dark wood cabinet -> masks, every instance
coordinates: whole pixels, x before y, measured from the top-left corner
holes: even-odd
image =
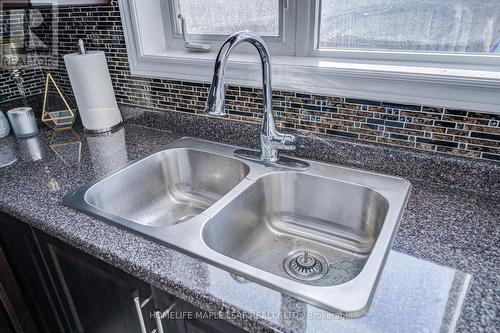
[[[164,332],[206,333],[222,333],[229,332],[238,333],[244,331],[224,320],[216,318],[217,317],[182,300],[175,298],[169,294],[154,287],[153,291],[155,303],[157,309],[162,309],[165,315],[165,310],[169,310],[162,322]]]
[[[79,332],[94,333],[149,333],[154,331],[158,333],[199,333],[240,332],[241,330],[223,320],[214,318],[207,313],[108,264],[20,221],[0,212],[0,332],[53,333]],[[4,296],[2,290],[7,290],[8,298]]]
[[[151,296],[151,288],[148,284],[73,247],[0,212],[0,249],[5,248],[4,262],[0,250],[0,273],[11,269],[18,291],[10,284],[6,286],[13,303],[18,302],[17,306],[10,306],[16,315],[30,315],[33,319],[33,326],[16,328],[16,332],[36,332],[57,333],[76,332],[137,333],[142,331],[141,321],[143,317],[146,332],[151,332],[155,327],[153,302],[148,302],[138,314],[134,300],[137,296],[141,302]],[[17,321],[26,326],[28,322],[24,317]],[[0,284],[2,280],[3,272],[0,276]]]
[[[12,323],[7,313],[5,308],[1,302],[0,303],[0,332],[9,333],[15,333]]]
[[[17,331],[33,331],[36,329],[30,312],[25,301],[20,288],[17,282],[3,250],[0,246],[0,301],[1,307],[5,315],[4,322],[5,322],[4,327],[15,329]]]
[[[152,287],[152,292],[155,311],[153,315],[157,327],[160,333],[163,332],[169,332],[186,333],[185,317],[179,305],[179,300],[173,296],[156,288]]]
[[[141,332],[141,321],[135,305],[134,298],[138,297],[141,301],[147,299],[151,294],[150,285],[130,275],[41,232],[35,230],[35,237],[37,241],[51,278],[54,282],[54,288],[62,305],[64,315],[68,320],[71,332],[134,333]],[[142,309],[141,317],[145,319],[144,323],[148,333],[154,329],[154,321],[148,320],[149,314],[153,311],[152,304]]]
[[[14,327],[16,331],[33,332],[46,332],[51,333],[68,332],[68,328],[58,315],[61,309],[58,303],[42,258],[30,227],[0,212],[0,245],[3,255],[3,261],[0,257],[0,269],[3,273],[0,279],[6,294],[10,296],[11,309],[5,305],[7,312],[14,311],[19,320],[19,325],[14,321]],[[6,277],[8,270],[12,274],[15,284],[6,282]]]

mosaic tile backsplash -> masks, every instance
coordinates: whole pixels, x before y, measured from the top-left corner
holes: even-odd
[[[494,115],[468,110],[449,109],[441,107],[414,105],[331,96],[316,95],[302,92],[273,91],[273,101],[277,124],[281,127],[404,147],[491,160],[500,161],[500,115]],[[80,38],[86,40],[89,50],[105,50],[117,98],[119,103],[150,107],[162,110],[202,114],[209,86],[208,84],[135,76],[130,73],[118,5],[116,0],[109,6],[93,6],[60,8],[58,13],[59,25],[59,68],[51,71],[66,93],[72,94],[62,58],[63,54],[75,52],[76,41]],[[228,86],[226,106],[232,120],[260,123],[261,114],[262,94],[261,89],[233,86]],[[31,69],[24,74],[28,94],[42,93],[43,77],[39,71]],[[0,70],[1,87],[0,93],[6,100],[18,97],[13,83],[9,81],[9,74]]]

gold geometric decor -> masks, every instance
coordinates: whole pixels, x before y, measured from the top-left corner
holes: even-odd
[[[68,129],[72,127],[76,118],[75,114],[76,108],[70,106],[63,94],[50,73],[47,73],[42,114],[42,122],[55,130],[59,130]]]
[[[80,163],[82,151],[82,142],[80,138],[72,128],[67,130],[61,130],[53,131],[49,141],[49,146],[54,152],[65,164],[70,165],[79,165]]]

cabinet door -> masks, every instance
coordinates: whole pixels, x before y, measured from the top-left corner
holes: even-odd
[[[36,332],[38,331],[35,325],[30,312],[12,271],[2,248],[0,246],[0,305],[5,311],[9,318],[9,322],[16,331],[21,332]]]
[[[2,305],[0,302],[0,332],[11,333],[15,333],[14,329],[11,322],[9,318],[6,310]]]
[[[154,328],[154,319],[152,313],[152,302],[146,303],[141,310],[140,305],[152,295],[148,284],[135,278],[130,275],[41,232],[35,231],[35,235],[44,258],[50,275],[54,282],[54,286],[64,309],[65,314],[70,320],[71,332],[104,333],[129,333],[151,332]],[[136,297],[138,302],[133,302]],[[136,304],[140,306],[138,311]]]
[[[156,308],[165,314],[165,318],[161,321],[165,332],[208,333],[223,333],[228,332],[237,333],[245,331],[237,327],[222,319],[216,319],[217,314],[211,314],[173,296],[165,292],[155,288],[154,293]],[[169,309],[168,313],[164,312]]]
[[[54,291],[51,286],[51,282],[34,238],[31,228],[26,224],[0,212],[0,246],[4,254],[4,267],[8,266],[15,281],[16,287],[10,287],[6,289],[11,293],[18,289],[17,296],[11,296],[11,299],[21,299],[24,304],[23,308],[27,309],[24,314],[19,313],[15,316],[28,316],[28,311],[34,323],[28,331],[42,332],[47,333],[60,333],[69,332],[69,327],[65,321],[64,317],[60,317],[60,308]],[[17,312],[24,312],[18,309]],[[22,322],[29,322],[23,319]],[[36,330],[32,327],[36,325]],[[7,309],[8,314],[11,310]]]
[[[159,289],[152,287],[155,310],[155,319],[158,333],[185,333],[187,332],[185,320],[185,315],[179,306],[179,302],[177,298]]]

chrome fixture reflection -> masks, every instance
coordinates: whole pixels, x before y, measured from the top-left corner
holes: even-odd
[[[289,158],[283,158],[279,156],[279,150],[294,150],[296,138],[294,135],[281,133],[277,131],[273,115],[272,108],[271,60],[269,50],[263,39],[255,33],[248,31],[242,31],[232,35],[224,42],[219,51],[215,63],[214,74],[213,79],[206,104],[206,112],[211,115],[220,116],[226,116],[225,105],[225,85],[224,78],[226,66],[229,56],[236,46],[242,43],[247,42],[255,46],[260,56],[262,67],[263,101],[263,117],[260,134],[261,148],[260,152],[245,150],[236,150],[235,156],[253,160],[259,160],[267,164],[270,164],[297,169],[306,169],[310,166],[305,162]]]

